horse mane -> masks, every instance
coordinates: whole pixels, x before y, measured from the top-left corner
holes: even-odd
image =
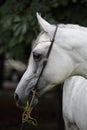
[[[62,28],[69,28],[79,30],[86,31],[87,33],[87,27],[84,27],[77,24],[59,24],[59,27]]]
[[[87,33],[87,27],[84,27],[77,24],[59,24],[59,26],[58,24],[59,28],[68,28],[82,31],[86,31]],[[32,49],[36,47],[38,43],[38,40],[41,35],[45,33],[42,29],[38,36],[36,40],[34,40],[32,45]],[[56,26],[55,24],[54,26]]]

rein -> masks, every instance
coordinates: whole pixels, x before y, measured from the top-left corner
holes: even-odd
[[[53,37],[51,41],[51,43],[49,47],[48,51],[43,63],[42,69],[40,73],[36,83],[32,91],[32,97],[30,103],[30,105],[27,101],[27,105],[24,112],[23,111],[22,120],[22,125],[21,130],[23,130],[24,124],[26,123],[30,124],[30,123],[35,126],[37,126],[37,121],[33,118],[30,116],[31,112],[33,108],[33,102],[36,95],[38,98],[37,92],[36,92],[39,81],[42,75],[48,60],[49,56],[51,52],[51,51],[55,38],[58,27],[58,25],[57,25],[53,35]]]

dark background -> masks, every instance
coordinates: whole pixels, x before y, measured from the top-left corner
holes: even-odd
[[[51,23],[55,24],[58,23],[68,23],[79,24],[83,26],[87,26],[87,0],[50,0],[52,1],[46,0],[0,0],[0,130],[19,130],[20,128],[22,110],[16,107],[13,95],[18,82],[22,74],[19,77],[16,82],[13,82],[12,78],[11,77],[6,79],[4,76],[6,74],[5,67],[6,55],[8,54],[10,58],[16,60],[14,61],[19,60],[23,63],[27,64],[28,58],[30,54],[31,49],[31,45],[37,36],[39,32],[39,29],[36,17],[36,12],[39,12],[45,19]],[[38,120],[38,127],[36,128],[31,127],[30,129],[41,130],[45,129],[49,130],[53,129],[58,130],[62,130],[64,129],[64,125],[62,117],[62,85],[59,85],[49,92],[42,97],[40,102],[39,103],[33,111],[32,115]],[[27,130],[28,128],[27,127],[25,126]]]

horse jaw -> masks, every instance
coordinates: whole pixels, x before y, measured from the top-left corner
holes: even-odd
[[[50,34],[48,35],[52,37],[55,29],[55,26],[50,24],[51,23],[49,23],[40,16],[38,12],[36,14],[38,22],[40,26],[41,30],[42,30],[47,33]]]

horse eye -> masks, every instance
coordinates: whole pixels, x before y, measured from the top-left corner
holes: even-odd
[[[39,61],[41,59],[42,55],[39,53],[33,52],[33,57],[35,61]]]

